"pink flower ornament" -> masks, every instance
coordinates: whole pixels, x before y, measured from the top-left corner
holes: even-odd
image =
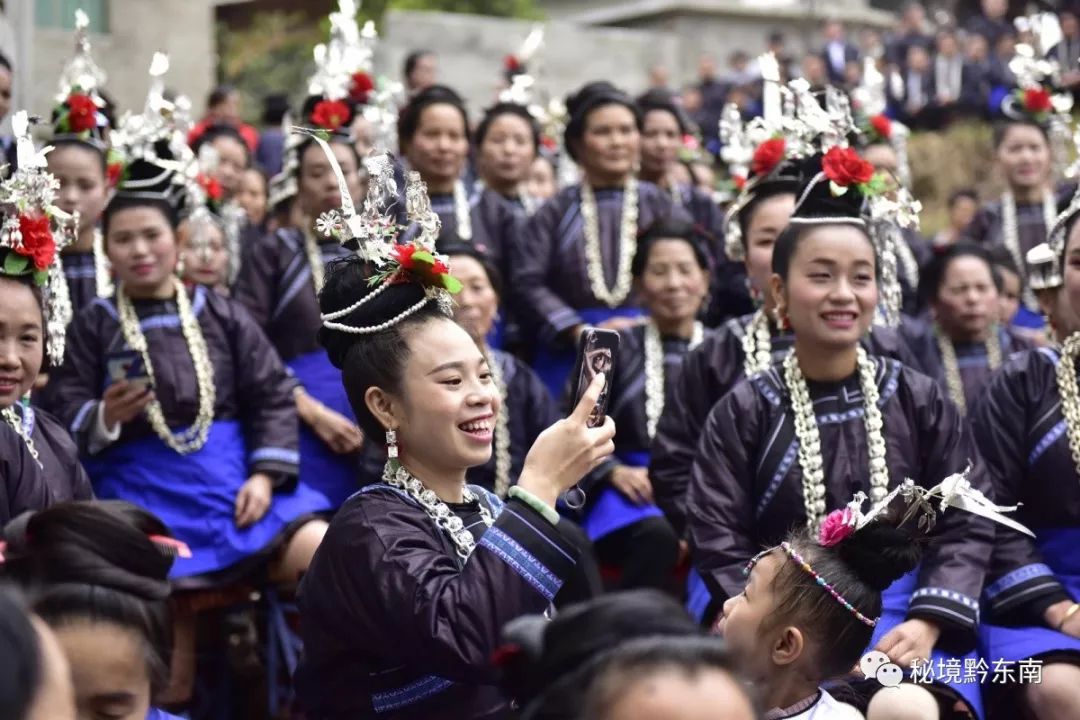
[[[848,508],[835,510],[827,515],[821,524],[818,535],[818,543],[824,547],[833,547],[851,535],[855,529],[855,518],[852,509]]]

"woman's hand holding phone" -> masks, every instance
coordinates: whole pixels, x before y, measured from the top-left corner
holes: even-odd
[[[525,490],[553,507],[559,495],[573,486],[614,452],[615,422],[607,416],[598,427],[589,427],[588,422],[605,386],[606,374],[600,373],[595,376],[582,394],[570,416],[555,423],[540,434],[527,455],[518,484]]]

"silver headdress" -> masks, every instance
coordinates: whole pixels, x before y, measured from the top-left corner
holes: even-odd
[[[741,178],[745,184],[725,214],[725,249],[728,259],[738,261],[745,259],[739,214],[754,198],[759,187],[769,180],[785,180],[795,184],[797,177],[781,177],[785,164],[814,155],[826,138],[835,138],[838,143],[843,141],[843,128],[849,123],[846,100],[837,93],[827,94],[827,108],[822,108],[804,79],[794,79],[785,86],[780,84],[779,66],[773,54],[767,53],[757,58],[764,82],[762,115],[744,124],[738,108],[730,103],[725,107],[720,120],[721,156],[732,176]],[[770,158],[771,166],[764,166],[758,162],[758,153],[767,149],[780,152],[779,156]]]
[[[116,194],[165,200],[178,207],[196,167],[194,155],[186,141],[186,133],[190,124],[190,101],[182,95],[170,101],[165,94],[164,76],[169,70],[168,56],[159,52],[154,54],[149,71],[151,81],[143,111],[138,114],[128,112],[120,120],[111,134],[113,156],[124,168],[124,176],[117,189]],[[145,163],[157,169],[155,173],[133,177],[131,171],[138,163]]]
[[[532,73],[527,71],[528,65],[542,47],[544,40],[544,29],[542,25],[535,25],[516,54],[508,56],[504,61],[507,67],[504,68],[508,77],[509,86],[499,94],[499,102],[513,103],[528,107],[534,116],[539,117],[538,110],[533,109],[534,94],[536,87],[536,67],[532,68]]]
[[[1072,93],[1061,89],[1061,68],[1056,60],[1045,57],[1055,39],[1050,36],[1051,27],[1040,14],[1016,19],[1015,24],[1019,30],[1030,32],[1033,43],[1017,43],[1015,53],[1008,66],[1016,78],[1018,89],[1006,96],[1002,102],[1001,109],[1006,116],[1015,120],[1027,120],[1046,127],[1050,141],[1052,158],[1055,174],[1064,170],[1067,146],[1070,138],[1071,112],[1074,103]]]
[[[373,266],[371,281],[377,288],[349,306],[322,315],[323,327],[355,335],[373,334],[390,328],[420,310],[430,302],[436,302],[441,310],[449,315],[452,307],[451,294],[461,290],[460,282],[450,275],[447,260],[436,253],[436,243],[441,227],[439,216],[432,210],[426,187],[417,172],[409,171],[405,191],[406,211],[411,225],[416,228],[410,241],[398,243],[405,230],[396,224],[392,211],[396,198],[393,160],[387,153],[365,160],[370,181],[362,212],[356,212],[343,174],[332,149],[320,133],[297,127],[295,131],[313,139],[324,151],[336,177],[342,202],[341,208],[322,214],[315,223],[318,231],[354,251],[359,258]],[[422,284],[425,294],[418,302],[386,321],[369,325],[348,325],[340,321],[396,284],[404,281]]]
[[[897,158],[897,180],[902,186],[910,188],[912,180],[908,152],[908,140],[911,130],[905,125],[884,115],[887,109],[886,88],[886,81],[873,58],[865,58],[861,83],[852,93],[852,100],[855,110],[861,121],[857,132],[864,141],[870,142],[874,135],[878,135],[893,148]],[[885,136],[881,134],[876,123],[887,122],[889,130]],[[874,120],[883,117],[884,121]]]
[[[74,89],[96,96],[105,85],[107,76],[103,69],[93,59],[87,31],[90,19],[82,9],[77,9],[75,13],[75,52],[65,65],[59,79],[56,101],[63,102]]]
[[[315,47],[313,53],[316,70],[308,82],[309,101],[313,98],[322,99],[310,111],[311,117],[300,118],[302,123],[321,127],[325,130],[346,136],[351,134],[344,122],[356,106],[363,106],[362,115],[373,127],[376,148],[388,151],[396,147],[397,108],[403,96],[401,84],[374,75],[374,53],[378,38],[374,23],[368,21],[361,29],[356,22],[358,7],[356,0],[338,0],[338,10],[329,14],[330,30],[328,41]],[[288,132],[291,122],[288,118],[283,124],[286,137],[282,170],[270,180],[268,203],[272,208],[294,197],[298,191],[299,149],[307,140],[306,135]],[[321,120],[319,105],[340,106],[341,102],[347,104],[340,122],[331,127]]]
[[[61,250],[75,240],[78,226],[78,215],[65,213],[54,203],[60,183],[46,169],[46,155],[50,148],[36,151],[30,131],[30,119],[26,111],[18,111],[12,117],[11,124],[16,143],[18,169],[0,184],[0,211],[3,219],[0,228],[0,249],[4,249],[1,274],[16,276],[29,275],[44,292],[44,313],[46,324],[46,347],[49,359],[55,366],[63,362],[65,332],[72,315],[67,283],[57,259]]]
[[[986,518],[1034,538],[1034,533],[1024,525],[1003,514],[1014,512],[1019,506],[1000,506],[993,503],[980,491],[972,486],[968,479],[971,469],[970,462],[964,471],[948,476],[940,483],[928,489],[915,484],[913,480],[906,479],[879,502],[873,504],[868,512],[864,513],[861,508],[867,500],[865,493],[857,492],[852,501],[842,510],[833,512],[844,518],[844,523],[854,530],[859,530],[885,514],[898,496],[909,506],[900,524],[917,516],[919,529],[929,532],[935,525],[938,512],[945,512],[951,507]]]

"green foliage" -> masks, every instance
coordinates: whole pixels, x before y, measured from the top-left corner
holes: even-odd
[[[293,105],[297,105],[306,91],[306,82],[313,69],[312,53],[314,46],[325,38],[326,33],[318,24],[308,23],[302,13],[267,12],[256,14],[252,26],[239,31],[232,30],[223,24],[218,25],[219,72],[223,81],[236,86],[242,95],[245,119],[249,121],[258,121],[263,98],[268,94],[281,93],[288,95]]]

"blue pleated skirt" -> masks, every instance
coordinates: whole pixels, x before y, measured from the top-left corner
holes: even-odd
[[[1080,660],[1080,640],[1046,627],[1007,627],[984,624],[980,630],[980,645],[988,662],[1000,659],[1013,663],[1053,653],[1068,652],[1077,653]],[[1068,593],[1074,598],[1080,597],[1080,550],[1080,528],[1063,528],[1055,530],[1039,530],[1037,541],[1045,562],[1053,571]]]
[[[900,624],[905,621],[912,593],[916,590],[920,569],[916,568],[896,581],[882,593],[883,612],[875,628],[867,651],[873,649],[883,636]],[[959,660],[960,666],[976,662],[980,656],[978,652],[974,650],[960,656],[953,655],[935,648],[930,659],[934,673],[935,683],[950,689],[962,698],[979,718],[985,717],[982,699],[981,685],[977,679],[967,677],[965,673],[961,673],[960,681],[944,682],[942,678],[938,678],[937,668],[942,667],[947,660]]]
[[[358,489],[359,465],[359,454],[340,455],[334,452],[305,423],[300,422],[300,453],[299,484],[322,496],[328,508],[335,510]],[[349,403],[341,378],[341,372],[331,364],[325,351],[319,350],[294,358],[286,363],[308,394],[330,409],[355,422],[355,416]]]
[[[604,486],[581,525],[592,542],[621,529],[651,517],[661,517],[664,513],[654,504],[640,505],[631,501],[615,488],[610,486]],[[650,453],[642,451],[630,453],[616,453],[623,463],[632,467],[648,467]]]
[[[274,495],[270,508],[260,521],[244,529],[238,528],[234,522],[236,497],[248,476],[246,448],[240,424],[233,420],[213,422],[205,446],[195,452],[181,456],[154,436],[115,445],[83,462],[99,499],[123,499],[143,507],[158,516],[175,536],[190,547],[193,557],[176,559],[169,577],[182,578],[212,573],[228,568],[266,549],[292,521],[305,515],[327,509],[324,499],[300,486],[293,492]]]

